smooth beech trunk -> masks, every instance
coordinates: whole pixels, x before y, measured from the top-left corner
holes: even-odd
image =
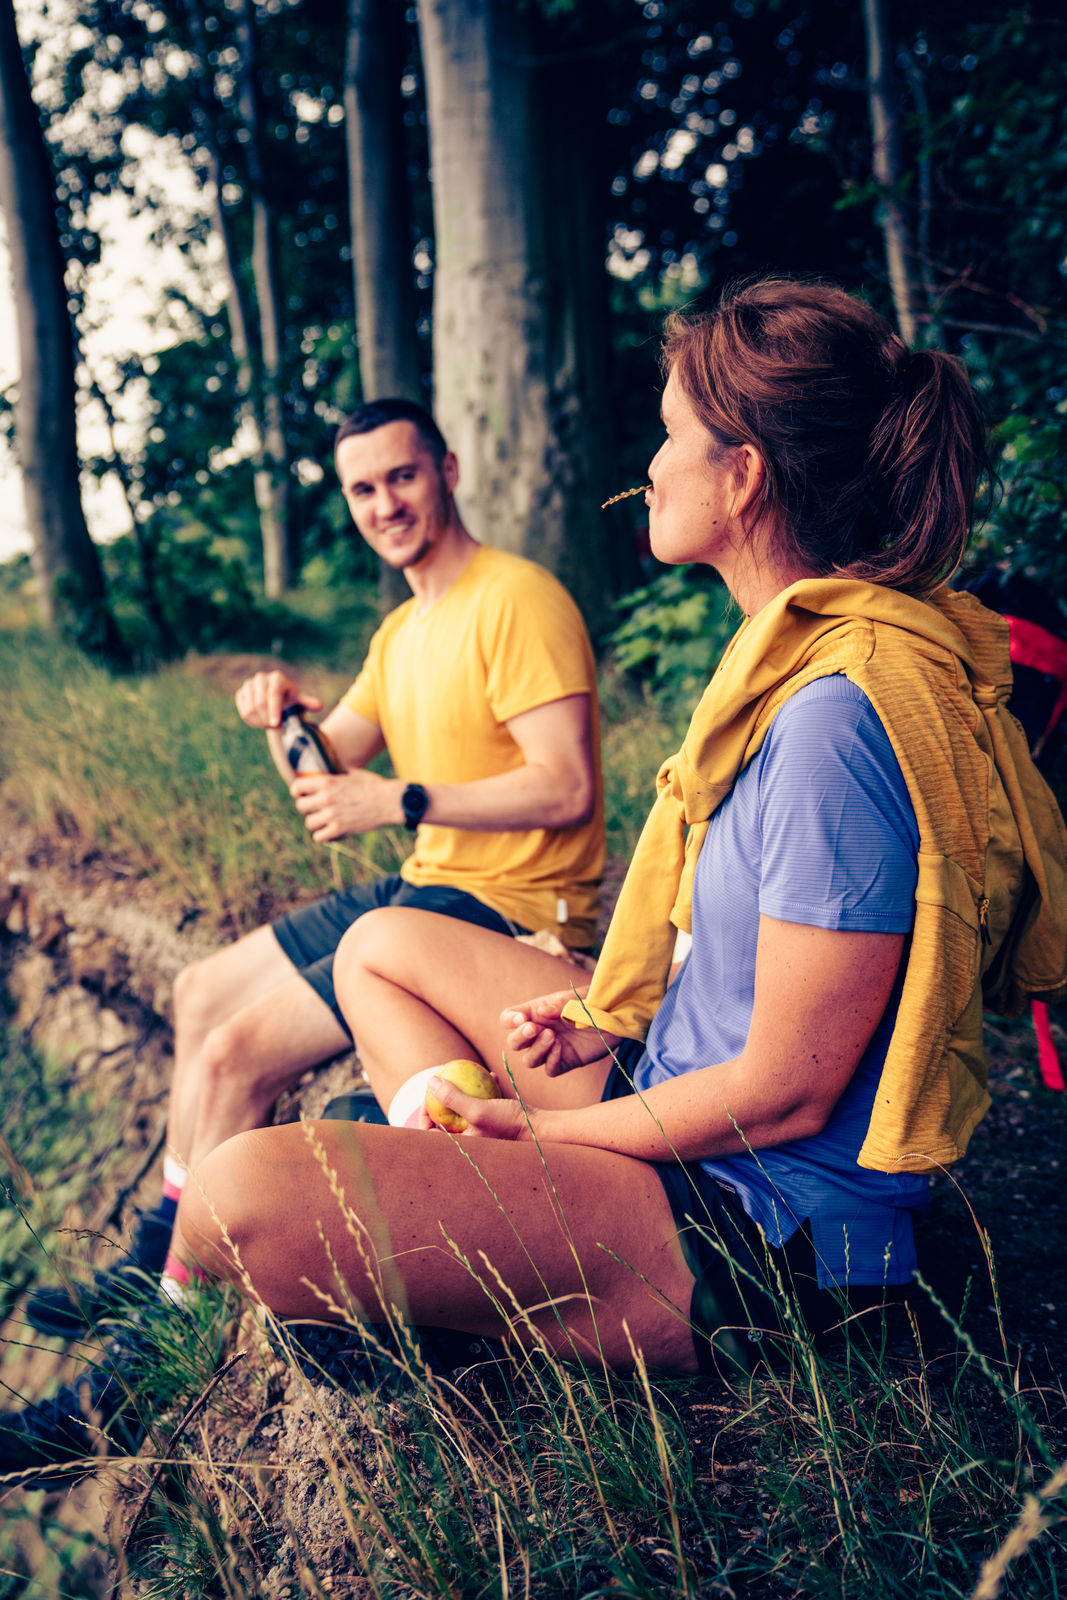
[[[42,619],[67,630],[86,648],[118,662],[125,656],[108,603],[100,560],[86,525],[80,494],[76,430],[75,345],[64,279],[64,266],[55,211],[54,182],[38,116],[24,68],[12,5],[0,2],[0,203],[5,215],[18,329],[20,375],[15,413],[15,445],[21,473]]]
[[[901,176],[899,145],[900,109],[892,94],[885,19],[881,0],[862,0],[867,56],[867,88],[872,137],[872,172],[880,192],[878,219],[884,238],[888,275],[899,331],[906,343],[914,345],[917,335],[916,296],[913,274],[915,253],[900,196]]]
[[[362,399],[398,397],[424,402],[412,261],[411,212],[405,154],[400,81],[403,67],[404,9],[393,0],[348,0],[343,96],[344,101],[355,319]],[[382,563],[378,572],[382,607],[390,610],[410,593],[402,575]]]
[[[477,0],[420,0],[419,17],[428,106],[436,248],[433,337],[435,412],[461,464],[460,501],[465,520],[476,538],[538,559],[568,582],[596,628],[605,617],[608,597],[604,555],[606,534],[598,503],[606,497],[599,445],[605,410],[599,308],[604,301],[602,221],[583,181],[583,170],[594,164],[575,122],[589,97],[571,90],[536,37],[535,8]]]

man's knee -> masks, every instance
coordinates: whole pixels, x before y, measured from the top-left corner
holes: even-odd
[[[255,1002],[218,1023],[207,1032],[199,1052],[199,1075],[203,1095],[209,1099],[238,1087],[242,1096],[254,1095],[261,1087],[265,1091],[272,1084],[277,1094],[277,1051],[272,1028],[268,1027]]]
[[[191,963],[177,974],[173,987],[173,1000],[175,1027],[188,1033],[207,1033],[234,1004],[233,983],[226,978],[224,959],[228,952],[228,947]]]

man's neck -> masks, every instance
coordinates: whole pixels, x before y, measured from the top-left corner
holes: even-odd
[[[416,600],[418,614],[425,613],[451,588],[480,547],[458,519],[454,517],[445,536],[418,565],[405,568],[404,575]]]

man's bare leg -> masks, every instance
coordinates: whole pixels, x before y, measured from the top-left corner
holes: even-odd
[[[276,1097],[305,1071],[351,1047],[349,1038],[327,1005],[297,971],[269,927],[264,927],[184,970],[175,984],[175,1066],[167,1134],[167,1148],[186,1165],[194,1165],[227,1136],[265,1124]]]

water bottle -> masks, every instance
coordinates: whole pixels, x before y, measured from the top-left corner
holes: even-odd
[[[294,705],[283,710],[280,730],[283,749],[294,774],[333,773],[340,771],[339,765],[326,737],[321,731],[305,720],[302,706]]]

